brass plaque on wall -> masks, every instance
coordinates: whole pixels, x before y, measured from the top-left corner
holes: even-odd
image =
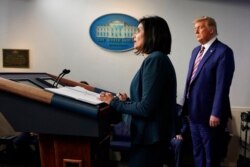
[[[3,49],[3,67],[16,68],[29,68],[29,50],[27,49]]]

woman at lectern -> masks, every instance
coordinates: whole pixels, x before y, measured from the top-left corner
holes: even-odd
[[[131,154],[129,160],[129,167],[162,167],[164,163],[164,156],[171,138],[174,137],[175,132],[176,108],[176,77],[175,70],[168,56],[170,54],[172,41],[169,27],[167,23],[162,17],[154,16],[140,18],[136,33],[133,36],[135,53],[144,56],[145,58],[140,68],[135,75],[130,86],[130,97],[129,99],[126,93],[121,93],[117,96],[113,96],[112,93],[106,92],[100,92],[100,100],[108,104],[118,112],[130,115],[132,119],[131,120],[130,132],[131,136]]]

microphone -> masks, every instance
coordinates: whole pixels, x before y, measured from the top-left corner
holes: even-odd
[[[60,83],[61,80],[65,75],[70,73],[70,70],[68,69],[64,69],[61,76],[59,78],[55,86],[57,88],[59,83]]]
[[[64,69],[58,76],[53,84],[53,87],[57,88],[60,81],[63,77],[65,75],[71,72],[70,71],[69,69]]]

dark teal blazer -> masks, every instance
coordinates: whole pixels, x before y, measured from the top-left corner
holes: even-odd
[[[130,100],[123,102],[116,98],[111,101],[110,106],[118,112],[124,113],[128,114],[132,116],[131,125],[131,139],[133,144],[151,144],[162,141],[169,141],[171,137],[175,134],[176,112],[175,113],[176,103],[176,94],[177,84],[175,71],[173,66],[168,56],[159,51],[155,51],[146,57],[137,73],[135,75],[131,83],[130,90]]]

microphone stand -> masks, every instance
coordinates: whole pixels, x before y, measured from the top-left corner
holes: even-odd
[[[52,86],[55,88],[57,88],[60,81],[63,77],[65,75],[71,72],[69,71],[71,70],[65,69],[58,75],[58,76],[54,82]]]
[[[64,69],[62,74],[58,79],[55,86],[57,88],[59,83],[64,76],[69,73],[70,73],[70,70],[66,69]]]
[[[61,76],[62,74],[63,76],[63,72],[61,72],[57,77],[54,82],[52,86],[55,88],[56,88],[55,84],[56,84]]]
[[[57,88],[59,83],[65,74],[64,72],[58,80],[55,86]]]

